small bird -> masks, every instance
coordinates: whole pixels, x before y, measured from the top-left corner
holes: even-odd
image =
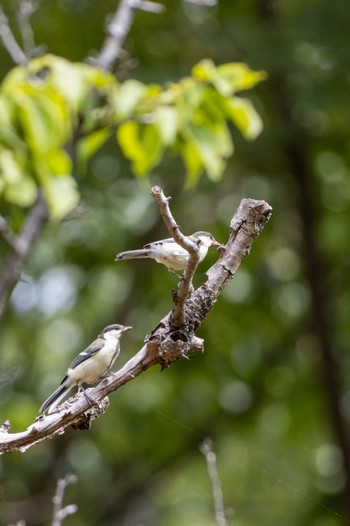
[[[172,237],[164,240],[157,241],[144,245],[143,249],[127,251],[117,254],[115,260],[117,261],[130,259],[147,258],[153,258],[157,263],[161,263],[165,265],[171,273],[177,275],[176,271],[183,270],[185,269],[189,258],[189,253],[177,243]],[[203,231],[199,231],[187,237],[199,246],[200,263],[206,256],[209,248],[213,246],[220,247],[221,245],[215,239],[211,233]]]
[[[92,384],[103,378],[112,366],[119,354],[120,350],[120,339],[123,333],[131,329],[133,327],[116,324],[106,326],[95,340],[73,360],[59,386],[40,407],[39,412],[42,416],[47,410],[50,414],[68,392],[75,386],[77,386],[82,389],[87,399],[92,403],[96,403],[94,399],[83,389],[82,383]]]

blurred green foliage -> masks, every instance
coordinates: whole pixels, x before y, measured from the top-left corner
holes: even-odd
[[[235,93],[252,87],[266,76],[261,72],[253,72],[243,64],[227,64],[216,67],[211,60],[203,61],[193,68],[193,76],[164,88],[155,84],[147,86],[139,81],[129,80],[120,85],[114,76],[84,64],[73,64],[62,58],[46,55],[14,69],[8,74],[2,84],[0,96],[1,121],[0,126],[0,191],[4,200],[13,204],[26,207],[34,203],[38,186],[43,189],[52,218],[60,219],[77,206],[80,195],[74,178],[72,162],[66,150],[69,144],[79,152],[78,164],[84,166],[116,127],[118,140],[124,155],[131,160],[134,174],[144,176],[159,163],[166,147],[170,147],[182,156],[187,170],[189,182],[194,185],[204,168],[213,180],[221,177],[228,157],[233,154],[233,143],[225,121],[232,120],[247,138],[253,139],[260,133],[262,126],[260,118],[248,99],[237,97]]]
[[[111,396],[109,411],[86,433],[71,431],[22,453],[2,457],[0,522],[5,525],[23,518],[30,525],[49,524],[56,479],[72,471],[80,480],[67,490],[65,501],[78,503],[79,513],[66,519],[64,525],[208,525],[214,523],[211,490],[199,444],[206,435],[213,437],[226,506],[232,509],[234,526],[339,526],[346,523],[343,501],[345,478],[340,451],[334,439],[321,376],[321,358],[317,335],[310,324],[310,289],[305,270],[307,252],[303,246],[297,186],[292,174],[293,155],[288,150],[291,140],[296,141],[311,176],[309,183],[317,219],[312,229],[325,264],[323,286],[330,294],[327,310],[341,381],[340,405],[345,424],[349,427],[349,283],[347,278],[349,207],[349,36],[350,10],[347,0],[287,0],[272,2],[261,0],[220,0],[214,9],[179,1],[165,0],[165,14],[137,13],[118,69],[120,81],[163,85],[184,78],[195,64],[208,57],[216,64],[245,63],[269,76],[249,94],[264,123],[264,131],[254,142],[244,141],[229,123],[236,149],[220,183],[202,177],[195,188],[184,189],[186,178],[178,156],[167,155],[148,177],[151,184],[160,183],[172,198],[172,211],[186,234],[200,229],[209,230],[223,243],[227,238],[229,222],[242,196],[268,200],[274,210],[272,219],[198,334],[205,339],[205,353],[161,372],[152,369]],[[42,401],[57,385],[74,355],[90,342],[104,325],[114,321],[135,326],[125,339],[118,367],[140,348],[144,337],[171,307],[171,289],[177,287],[173,277],[153,261],[114,263],[115,253],[167,235],[157,210],[148,193],[147,182],[135,180],[114,138],[94,137],[98,152],[76,176],[81,196],[81,207],[60,224],[51,222],[36,245],[26,269],[25,279],[17,285],[1,329],[1,416],[11,420],[12,431],[20,431],[32,422]],[[115,1],[45,0],[32,20],[37,42],[47,44],[49,52],[75,62],[101,46],[105,16],[115,9]],[[173,113],[162,110],[159,122],[169,118],[170,128],[158,132],[170,143],[174,132]],[[5,204],[2,211],[19,227],[22,217],[15,205]],[[12,67],[9,56],[0,48],[2,79]],[[212,252],[200,267],[196,279],[198,285],[215,256]],[[15,1],[2,2],[7,12],[14,12]],[[6,254],[6,244],[0,240],[0,255]],[[291,121],[285,122],[286,108],[290,108]]]

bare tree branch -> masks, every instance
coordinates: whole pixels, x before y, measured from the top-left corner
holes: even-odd
[[[80,429],[88,429],[93,420],[102,414],[108,406],[108,395],[130,381],[155,364],[160,364],[162,369],[191,352],[203,352],[203,341],[193,335],[211,310],[220,293],[229,283],[244,257],[248,254],[253,243],[271,216],[272,208],[265,202],[244,198],[232,220],[229,239],[219,259],[207,272],[208,280],[191,295],[186,302],[186,326],[182,328],[175,328],[172,323],[173,311],[162,319],[147,338],[141,350],[125,364],[123,368],[101,381],[99,385],[87,391],[100,406],[92,406],[83,393],[79,393],[62,404],[59,410],[44,417],[37,417],[36,421],[25,431],[11,434],[7,423],[0,428],[0,454],[16,451],[24,451],[35,444],[62,433],[69,426]]]
[[[16,249],[10,256],[2,271],[0,278],[0,317],[2,316],[8,296],[12,289],[18,281],[24,265],[28,258],[33,245],[41,232],[43,227],[47,221],[49,216],[46,202],[43,193],[39,189],[36,201],[29,212],[27,216],[21,231],[16,239]]]
[[[62,479],[58,480],[55,494],[53,498],[53,505],[54,503],[52,526],[61,526],[63,520],[69,515],[76,513],[78,509],[77,505],[73,504],[68,505],[63,507],[63,499],[66,488],[71,484],[77,482],[77,476],[73,474],[68,474]]]
[[[189,253],[189,260],[179,285],[179,289],[176,294],[174,308],[172,314],[172,325],[177,328],[183,327],[186,323],[185,316],[185,304],[192,286],[192,280],[198,265],[200,258],[198,246],[188,238],[181,233],[180,228],[173,217],[169,205],[170,198],[166,198],[162,190],[158,185],[151,189],[151,194],[159,206],[160,212],[164,222],[170,234],[179,245]]]
[[[229,526],[226,518],[225,513],[222,490],[220,480],[217,469],[216,460],[216,455],[213,449],[212,439],[206,438],[202,443],[199,448],[201,452],[204,456],[206,461],[209,478],[211,483],[214,502],[215,516],[216,522],[216,526]]]
[[[204,7],[213,7],[217,5],[218,4],[218,0],[184,0],[188,3],[193,4],[197,6]]]
[[[18,11],[16,17],[18,22],[18,26],[21,34],[24,52],[28,60],[31,58],[44,52],[46,46],[41,45],[37,47],[35,43],[34,33],[31,25],[30,20],[32,16],[37,10],[39,6],[38,2],[30,0],[22,0],[19,5]]]
[[[6,50],[7,50],[12,59],[15,64],[20,65],[25,65],[28,61],[27,56],[18,43],[10,27],[8,19],[0,5],[0,37]]]
[[[134,17],[135,10],[140,10],[155,13],[161,13],[164,9],[163,5],[151,1],[141,0],[121,0],[116,10],[107,26],[107,34],[101,50],[97,57],[90,57],[89,62],[101,69],[106,71],[110,70],[115,62],[119,58],[123,44],[130,30]]]
[[[17,238],[13,231],[12,230],[8,222],[4,217],[0,215],[0,233],[2,237],[13,251],[17,253]]]

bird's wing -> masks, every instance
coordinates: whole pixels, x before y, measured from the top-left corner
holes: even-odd
[[[76,368],[79,364],[91,357],[94,354],[103,348],[104,343],[98,340],[96,340],[90,345],[75,358],[71,364],[69,368],[72,369]]]
[[[170,243],[174,245],[178,245],[173,238],[168,238],[166,239],[165,239],[149,243],[143,246],[145,247],[142,248],[147,249],[151,249],[159,247],[165,244],[166,243]]]

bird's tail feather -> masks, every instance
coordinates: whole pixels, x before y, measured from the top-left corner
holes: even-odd
[[[117,253],[116,260],[123,260],[132,259],[145,258],[149,257],[149,251],[146,249],[138,249],[140,250],[135,250],[122,252],[118,254]]]
[[[39,413],[42,415],[49,409],[48,413],[51,413],[53,410],[59,403],[69,391],[72,387],[72,386],[68,384],[70,383],[64,382],[54,391],[42,405],[39,410]]]

